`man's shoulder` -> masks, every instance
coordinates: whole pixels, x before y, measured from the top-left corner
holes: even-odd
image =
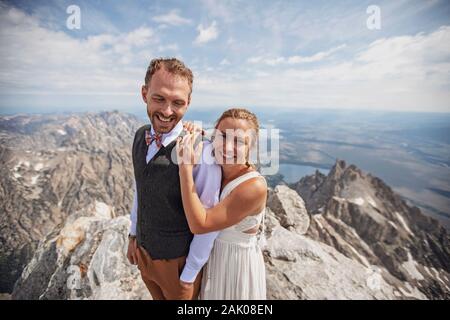
[[[151,125],[149,124],[145,124],[143,125],[136,130],[136,133],[139,132],[143,131],[147,129],[150,129],[151,127]]]

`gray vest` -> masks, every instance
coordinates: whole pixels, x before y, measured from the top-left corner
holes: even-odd
[[[162,146],[153,158],[146,164],[146,158],[148,147],[145,141],[145,130],[150,130],[151,126],[147,124],[137,130],[133,144],[132,154],[138,201],[137,220],[137,243],[146,250],[153,259],[172,259],[187,255],[193,235],[190,231],[183,207],[181,195],[178,166],[171,159],[171,153],[176,144],[176,139],[166,146]]]

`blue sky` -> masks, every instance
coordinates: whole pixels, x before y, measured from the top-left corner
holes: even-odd
[[[71,1],[0,1],[0,113],[24,112],[101,110],[112,109],[134,111],[143,107],[139,91],[150,59],[159,56],[175,56],[181,58],[193,71],[195,76],[192,106],[198,108],[239,106],[250,107],[270,107],[413,111],[450,112],[450,2],[445,0],[413,1],[224,1],[203,0],[181,1]],[[66,26],[67,6],[77,4],[81,11],[81,29],[69,30]],[[380,30],[370,30],[366,24],[369,14],[365,11],[370,4],[380,7],[381,26]]]

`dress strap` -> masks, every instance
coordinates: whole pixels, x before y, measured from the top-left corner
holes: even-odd
[[[256,177],[261,176],[259,172],[255,171],[251,171],[236,178],[227,184],[224,188],[221,193],[221,199],[225,198],[230,192],[240,184],[252,178]]]

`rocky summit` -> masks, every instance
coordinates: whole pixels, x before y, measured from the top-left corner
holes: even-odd
[[[364,173],[354,165],[346,165],[345,161],[337,161],[327,176],[317,172],[313,175],[305,177],[291,186],[305,201],[307,210],[311,216],[311,222],[307,234],[309,238],[330,245],[349,258],[367,267],[373,266],[378,269],[389,283],[395,286],[405,296],[416,296],[419,292],[429,298],[450,299],[450,245],[448,232],[438,221],[423,214],[418,208],[409,205],[380,179],[369,174]]]
[[[88,206],[98,201],[112,206],[114,216],[124,215],[128,213],[131,205],[133,181],[130,150],[134,132],[141,123],[136,117],[116,112],[104,112],[64,115],[21,115],[0,117],[0,177],[0,229],[0,292],[10,292],[25,266],[30,260],[39,242],[56,227],[60,228],[68,216],[80,211],[84,212]]]
[[[130,265],[126,257],[127,237],[130,223],[129,214],[133,194],[132,183],[131,145],[134,132],[143,122],[134,116],[117,112],[63,115],[19,115],[0,118],[0,149],[2,177],[0,185],[1,206],[0,291],[3,298],[22,299],[152,299],[140,278],[137,266]],[[269,188],[266,212],[263,251],[266,266],[268,299],[448,299],[450,294],[450,268],[449,235],[439,223],[408,204],[380,180],[343,161],[338,161],[328,175],[317,172],[293,184],[280,183]]]

